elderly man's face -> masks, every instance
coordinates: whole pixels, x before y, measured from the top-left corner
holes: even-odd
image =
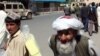
[[[6,23],[6,25],[8,32],[12,35],[17,32],[17,31],[19,28],[19,27],[16,23],[12,22],[8,22],[10,23]]]
[[[74,36],[75,38],[75,34],[73,29],[69,29],[65,30],[61,30],[57,32],[59,39],[62,43],[65,43],[72,40],[73,38]]]

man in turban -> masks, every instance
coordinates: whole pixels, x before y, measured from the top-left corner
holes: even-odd
[[[79,35],[79,30],[83,28],[83,24],[77,19],[73,17],[69,16],[71,15],[65,15],[67,16],[62,16],[58,18],[54,21],[52,25],[53,29],[55,29],[57,33],[52,35],[49,40],[49,45],[52,50],[53,50],[54,54],[54,56],[89,56],[93,55],[96,56],[97,55],[94,48],[93,41],[87,37],[80,34]]]

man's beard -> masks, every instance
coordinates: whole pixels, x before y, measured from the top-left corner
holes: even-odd
[[[64,44],[60,42],[59,41],[57,45],[59,46],[57,46],[58,48],[59,53],[62,54],[70,54],[74,52],[75,46],[73,44],[73,40],[72,42],[68,42]]]

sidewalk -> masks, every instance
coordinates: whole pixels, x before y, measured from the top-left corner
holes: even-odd
[[[64,11],[51,11],[47,12],[39,12],[39,15],[32,15],[35,16],[39,16],[50,15],[51,14],[63,12]]]

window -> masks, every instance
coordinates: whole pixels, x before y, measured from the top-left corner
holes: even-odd
[[[7,9],[11,9],[11,5],[9,4],[7,4],[6,7]]]
[[[1,4],[0,2],[0,9],[4,9],[4,4]]]
[[[17,9],[17,5],[15,3],[13,6],[13,9]]]
[[[19,9],[23,9],[23,6],[21,5],[19,5]]]

